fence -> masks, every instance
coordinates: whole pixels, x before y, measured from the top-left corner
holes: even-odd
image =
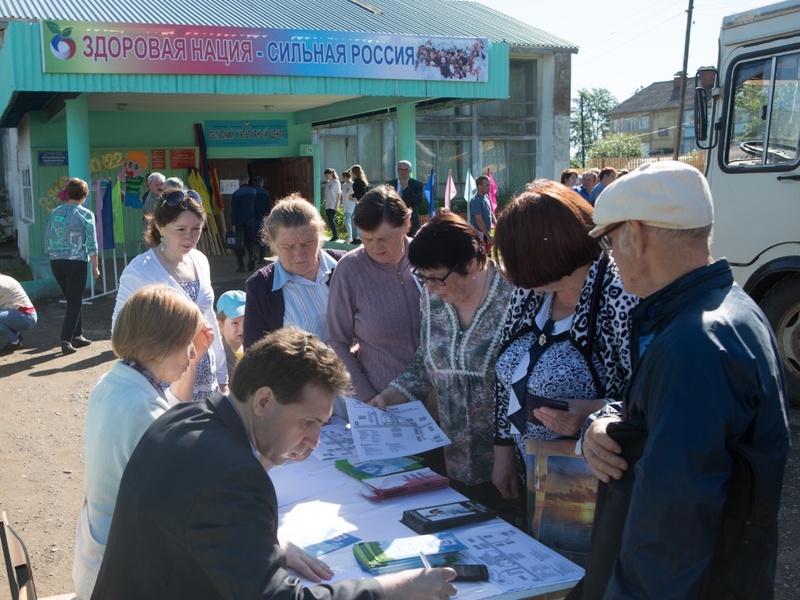
[[[630,171],[646,163],[672,160],[671,156],[653,156],[649,157],[634,158],[624,157],[588,159],[586,169],[595,168],[601,169],[605,167],[612,167],[618,170],[625,169]],[[701,152],[695,152],[687,154],[683,154],[679,156],[679,161],[692,165],[702,172],[704,172],[705,158],[705,154]]]

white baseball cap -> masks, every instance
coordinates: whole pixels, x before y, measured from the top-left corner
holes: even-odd
[[[707,181],[701,172],[693,166],[677,161],[662,161],[644,164],[630,173],[610,184],[600,195],[595,204],[593,220],[596,226],[588,233],[593,237],[600,237],[610,225],[630,220],[636,220],[650,226],[679,230],[699,228],[713,224],[714,218],[712,197]]]

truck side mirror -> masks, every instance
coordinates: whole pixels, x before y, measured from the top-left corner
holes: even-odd
[[[708,104],[706,90],[701,87],[695,88],[694,105],[694,119],[695,137],[697,143],[708,140]]]
[[[698,147],[702,149],[708,149],[712,144],[710,140],[711,134],[709,130],[709,94],[715,87],[717,80],[717,71],[715,67],[701,67],[697,72],[695,78],[694,111],[695,141]],[[708,142],[705,146],[700,142]]]

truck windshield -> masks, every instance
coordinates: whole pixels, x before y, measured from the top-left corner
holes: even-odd
[[[736,168],[791,168],[798,163],[800,139],[800,51],[742,62],[735,67],[733,78],[733,105],[729,115],[728,140],[726,161],[729,166]]]

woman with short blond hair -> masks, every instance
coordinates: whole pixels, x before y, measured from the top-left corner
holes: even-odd
[[[184,294],[165,285],[148,285],[135,292],[122,306],[117,316],[111,338],[112,348],[119,361],[97,383],[90,396],[86,413],[84,501],[77,527],[73,577],[78,598],[90,599],[106,546],[120,481],[125,467],[138,442],[151,423],[175,403],[175,397],[185,396],[186,390],[175,390],[174,395],[162,390],[161,383],[179,382],[183,373],[193,368],[207,350],[213,334],[196,304]]]

